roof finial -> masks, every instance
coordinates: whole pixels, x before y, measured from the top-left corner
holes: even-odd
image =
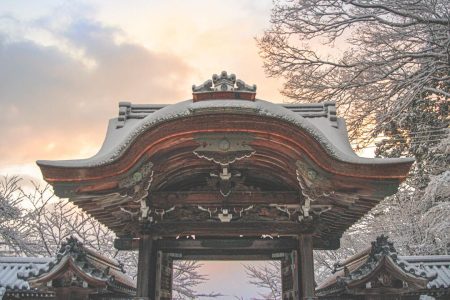
[[[256,93],[256,85],[247,85],[244,81],[237,79],[235,74],[228,75],[227,71],[222,71],[219,75],[215,74],[212,76],[212,80],[207,80],[202,84],[198,86],[192,85],[193,97],[194,102],[203,100],[222,99],[230,99],[249,100],[254,101]]]

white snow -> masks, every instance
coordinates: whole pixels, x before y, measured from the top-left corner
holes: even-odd
[[[18,290],[27,289],[31,289],[27,281],[21,278],[22,276],[26,276],[31,273],[38,274],[39,270],[47,267],[47,263],[51,261],[51,258],[22,257],[0,257],[0,298],[1,300],[7,289]]]

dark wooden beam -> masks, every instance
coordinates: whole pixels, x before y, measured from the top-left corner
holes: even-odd
[[[259,240],[251,239],[242,238],[238,239],[213,239],[191,240],[158,240],[158,248],[165,251],[190,250],[237,250],[241,249],[252,250],[267,250],[277,252],[289,251],[295,249],[296,249],[297,243],[296,239],[292,238],[280,238]]]
[[[118,250],[138,250],[139,248],[140,239],[139,238],[135,238],[121,237],[123,238],[118,238],[114,240],[114,247]]]
[[[169,207],[177,205],[203,205],[212,206],[216,205],[221,206],[224,204],[231,205],[245,206],[256,205],[268,205],[272,204],[289,205],[301,204],[300,195],[298,191],[266,191],[262,192],[258,191],[234,191],[226,198],[221,195],[219,191],[188,191],[184,192],[152,192],[150,196],[150,202],[153,207]]]
[[[161,239],[156,242],[159,250],[168,252],[173,251],[173,252],[187,250],[203,250],[226,249],[236,250],[237,249],[259,250],[282,251],[296,249],[297,245],[296,239],[290,238],[283,238],[267,239],[263,240],[242,238],[238,239],[215,239],[187,240]],[[138,250],[140,240],[139,238],[125,237],[114,239],[114,247],[118,250]]]
[[[252,261],[257,260],[255,261],[268,260],[279,260],[280,258],[272,256],[272,253],[268,252],[256,252],[254,251],[250,253],[241,253],[241,251],[236,252],[236,250],[231,252],[221,253],[203,253],[202,251],[198,252],[191,252],[185,253],[183,252],[181,257],[175,259],[182,260],[196,260],[229,261]]]
[[[228,223],[200,222],[160,222],[149,226],[149,227],[144,230],[150,234],[167,237],[186,236],[194,235],[200,238],[207,236],[236,237],[242,235],[245,237],[258,237],[264,235],[281,236],[292,235],[292,236],[307,232],[312,232],[313,227],[301,223],[291,222],[232,222]]]

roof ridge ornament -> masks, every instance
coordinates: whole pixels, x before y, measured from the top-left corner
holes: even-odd
[[[222,99],[245,100],[254,101],[256,94],[256,85],[248,85],[243,80],[237,79],[235,74],[229,74],[225,71],[221,71],[220,75],[213,74],[212,78],[197,86],[196,85],[192,85],[193,97],[194,102],[205,100],[218,100]]]

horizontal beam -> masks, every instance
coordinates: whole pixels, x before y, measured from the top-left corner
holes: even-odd
[[[170,240],[164,239],[158,241],[158,248],[162,250],[172,251],[181,250],[207,250],[211,249],[230,250],[246,249],[247,250],[259,250],[282,251],[286,251],[295,249],[297,243],[295,239],[289,238],[261,239],[251,239],[242,238],[238,239],[214,239],[192,240]]]
[[[235,252],[221,253],[211,253],[213,252],[205,253],[201,251],[199,252],[183,252],[181,257],[175,257],[174,260],[201,260],[234,261],[250,261],[273,260],[279,260],[282,258],[272,256],[272,253],[268,252],[262,252],[242,253],[242,251]]]
[[[149,197],[151,205],[154,207],[171,207],[177,205],[203,205],[212,206],[216,205],[220,206],[227,205],[245,206],[256,205],[268,205],[272,204],[291,205],[300,205],[301,203],[300,193],[296,191],[234,191],[227,197],[222,196],[219,191],[187,191],[185,192],[152,192]]]
[[[139,248],[139,244],[140,238],[135,238],[121,237],[123,238],[118,238],[114,240],[114,248],[116,248],[118,250],[138,250]]]
[[[194,235],[199,238],[207,236],[238,237],[241,235],[245,237],[258,237],[264,235],[270,235],[276,237],[290,235],[295,236],[299,234],[313,231],[314,227],[310,224],[306,225],[301,223],[281,221],[273,222],[265,221],[267,222],[232,222],[228,223],[210,222],[162,222],[154,224],[144,230],[147,233],[158,236],[168,237],[187,236]]]
[[[195,253],[203,255],[217,255],[223,251],[230,251],[240,255],[247,255],[247,251],[252,251],[253,254],[261,252],[266,252],[261,255],[270,255],[274,252],[284,252],[294,250],[296,246],[297,241],[295,237],[283,237],[274,239],[248,238],[207,238],[192,240],[194,239],[161,239],[157,241],[157,248],[166,252],[182,252],[186,255]],[[114,240],[114,247],[118,250],[137,250],[139,247],[139,238],[123,237]],[[325,240],[316,237],[314,240],[314,249],[323,250],[334,250],[338,249],[340,245],[340,241],[339,237],[330,238]]]
[[[246,238],[232,239],[217,239],[213,238],[211,239],[203,239],[199,240],[187,239],[161,239],[157,241],[158,250],[166,251],[168,252],[200,250],[236,250],[240,249],[253,250],[286,251],[295,249],[297,241],[292,238],[259,239],[250,239]],[[137,250],[139,247],[139,238],[131,238],[123,237],[121,238],[115,239],[114,244],[115,248],[119,250]]]

